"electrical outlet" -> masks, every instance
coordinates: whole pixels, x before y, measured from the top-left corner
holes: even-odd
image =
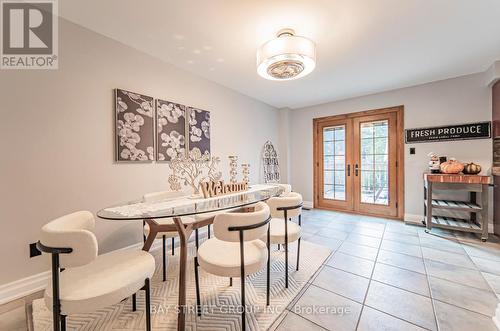
[[[32,243],[29,245],[30,251],[30,258],[37,256],[42,254],[41,251],[40,252],[36,246],[36,243]]]
[[[415,148],[414,147],[410,147],[410,154],[415,154]]]

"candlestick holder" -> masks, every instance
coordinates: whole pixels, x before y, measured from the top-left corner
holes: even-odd
[[[230,164],[229,162],[230,170],[229,172],[230,176],[230,183],[236,183],[237,181],[237,164],[238,156],[229,156]]]
[[[241,164],[243,177],[243,182],[248,183],[249,183],[249,176],[250,172],[249,167],[250,169],[250,164]]]

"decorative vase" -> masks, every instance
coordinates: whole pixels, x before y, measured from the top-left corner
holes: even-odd
[[[241,164],[243,177],[243,182],[248,183],[249,183],[249,179],[250,169],[249,171],[250,165],[248,164]]]
[[[463,170],[464,174],[473,174],[473,175],[477,174],[481,172],[481,166],[472,162],[470,163],[464,164],[464,168]]]
[[[237,164],[238,156],[229,156],[230,164],[229,162],[230,169],[230,173],[229,171],[230,177],[230,183],[236,183],[237,181]]]

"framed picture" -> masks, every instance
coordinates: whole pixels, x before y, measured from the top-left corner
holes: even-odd
[[[136,93],[120,89],[115,89],[115,128],[116,142],[115,146],[116,152],[116,161],[121,162],[147,162],[155,160],[154,151],[154,98]]]
[[[210,113],[209,111],[188,107],[189,115],[189,119],[188,124],[189,130],[188,135],[189,143],[189,152],[196,148],[200,150],[203,155],[206,152],[210,153]]]
[[[156,101],[156,144],[157,148],[156,153],[156,157],[157,161],[169,161],[179,155],[185,153],[186,149],[186,111],[187,107],[183,105],[158,99]]]

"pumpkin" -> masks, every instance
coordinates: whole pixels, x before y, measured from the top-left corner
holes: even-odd
[[[465,164],[464,167],[463,172],[466,174],[477,174],[481,172],[481,166],[472,162],[472,163]]]
[[[440,167],[441,171],[442,172],[446,174],[457,174],[461,172],[464,168],[464,165],[453,158],[451,158],[448,161],[441,163]]]

